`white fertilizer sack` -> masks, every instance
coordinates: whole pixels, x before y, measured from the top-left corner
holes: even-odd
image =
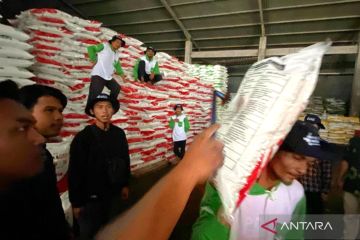
[[[287,135],[298,116],[305,108],[309,98],[315,88],[323,55],[330,46],[330,42],[322,42],[303,49],[297,53],[291,54],[280,58],[276,57],[265,59],[252,65],[247,72],[235,97],[230,104],[228,109],[223,113],[222,126],[218,132],[218,136],[225,144],[225,160],[223,165],[218,171],[214,180],[222,200],[226,219],[232,223],[234,211],[246,195],[248,190],[257,178],[266,162],[270,159],[277,150],[279,142]]]

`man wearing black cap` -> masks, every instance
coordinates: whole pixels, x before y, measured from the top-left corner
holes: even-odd
[[[302,176],[299,180],[302,184],[304,188],[307,202],[307,214],[324,214],[324,202],[327,198],[331,185],[331,164],[330,159],[324,159],[322,160],[316,160],[311,168],[309,168],[306,174]],[[315,128],[318,133],[320,129],[325,129],[324,125],[322,124],[321,120],[317,115],[311,114],[307,114],[304,119],[305,122],[311,124]]]
[[[215,240],[236,239],[253,239],[296,239],[303,239],[302,232],[294,231],[284,232],[277,228],[276,229],[277,234],[261,229],[260,225],[268,221],[263,221],[265,216],[272,217],[269,220],[276,218],[277,223],[293,221],[303,221],[305,216],[306,204],[303,187],[296,179],[303,175],[316,159],[322,159],[325,155],[321,140],[316,130],[311,126],[301,121],[297,121],[274,156],[263,170],[255,184],[253,184],[244,200],[241,203],[235,213],[235,218],[230,230],[229,226],[221,217],[221,200],[216,190],[211,184],[207,184],[205,194],[201,204],[200,212],[200,216],[193,227],[192,240]],[[269,228],[274,228],[270,224]]]
[[[128,187],[130,175],[130,161],[128,149],[128,143],[124,131],[120,128],[111,124],[111,118],[119,109],[119,102],[106,94],[100,94],[90,102],[85,111],[89,115],[95,118],[95,124],[86,127],[76,135],[70,147],[69,180],[69,195],[73,208],[74,217],[78,220],[81,239],[91,239],[101,227],[110,220],[112,207],[119,205],[119,194],[123,200],[128,199],[129,189]]]
[[[88,55],[91,62],[94,63],[94,66],[91,73],[91,80],[89,94],[88,98],[88,102],[99,95],[103,91],[104,85],[111,91],[110,96],[116,100],[120,90],[120,86],[112,76],[115,71],[119,75],[126,81],[126,78],[122,69],[121,65],[119,61],[119,54],[118,49],[125,46],[125,42],[119,35],[115,35],[108,42],[88,47]]]
[[[136,80],[140,80],[140,82],[149,82],[153,84],[163,79],[160,73],[158,63],[154,58],[155,54],[156,56],[156,51],[153,47],[149,46],[146,50],[145,52],[145,56],[144,56],[137,60],[136,64],[135,64],[133,72],[135,81]]]

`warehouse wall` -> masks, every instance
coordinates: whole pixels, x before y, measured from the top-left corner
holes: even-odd
[[[352,84],[353,80],[353,76],[349,75],[350,76],[320,76],[319,79],[317,86],[315,90],[314,95],[318,96],[327,97],[333,97],[341,99],[347,101],[349,101],[351,96]]]
[[[321,75],[313,95],[319,96],[327,98],[332,97],[341,99],[347,102],[350,101],[352,85],[353,77],[352,75],[342,76],[329,76]],[[229,79],[228,85],[230,92],[234,93],[237,92],[239,86],[243,77],[237,76],[230,76]]]

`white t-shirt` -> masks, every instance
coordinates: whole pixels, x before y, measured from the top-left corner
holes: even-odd
[[[185,130],[185,123],[184,121],[186,117],[183,113],[182,115],[179,116],[175,115],[170,118],[174,120],[178,119],[178,122],[175,122],[174,128],[173,130],[172,137],[174,142],[177,141],[183,141],[187,139],[186,133]]]
[[[115,69],[114,65],[119,59],[119,52],[116,51],[114,52],[111,47],[109,43],[104,43],[104,49],[101,51],[97,53],[97,62],[93,69],[92,68],[91,76],[95,76],[96,75],[101,77],[106,80],[111,80],[112,76],[115,71]]]
[[[276,223],[289,222],[292,218],[295,209],[301,201],[304,201],[304,190],[302,185],[295,179],[290,185],[285,185],[284,183],[280,183],[271,190],[267,190],[261,194],[261,188],[258,194],[247,195],[235,213],[235,219],[231,229],[230,240],[237,240],[244,239],[251,240],[271,240],[276,236],[271,232],[261,227],[261,225],[277,218]],[[272,230],[273,225],[270,223],[266,226]],[[305,215],[305,212],[301,213]]]
[[[151,74],[151,68],[152,70],[155,66],[157,62],[154,58],[154,56],[151,61],[148,60],[146,56],[142,56],[141,59],[142,60],[145,62],[145,71],[147,74]]]

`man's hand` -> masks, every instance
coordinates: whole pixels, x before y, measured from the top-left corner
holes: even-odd
[[[224,159],[223,150],[224,144],[214,138],[215,132],[219,129],[220,125],[219,124],[215,124],[210,127],[195,137],[194,141],[189,148],[185,155],[183,160],[180,163],[188,169],[189,174],[194,175],[198,183],[202,183],[208,180],[208,178],[212,176],[218,167],[222,164]]]
[[[121,75],[121,77],[124,83],[129,82],[129,81],[126,76],[127,75]]]
[[[321,197],[324,202],[327,202],[328,200],[328,193],[321,193]]]
[[[127,200],[129,197],[129,188],[127,187],[123,187],[121,192],[121,196],[122,200]]]
[[[154,80],[155,74],[153,73],[151,73],[149,77],[151,81]]]
[[[342,190],[343,189],[344,181],[342,178],[339,178],[337,181],[335,186],[337,190]]]
[[[92,60],[88,60],[91,62],[92,66],[96,65],[97,61],[97,60],[92,61],[94,60]]]
[[[75,208],[73,207],[72,209],[74,218],[77,219],[79,219],[81,213],[83,209],[84,208]]]
[[[144,83],[145,82],[144,77],[141,77],[140,80],[141,83]]]

